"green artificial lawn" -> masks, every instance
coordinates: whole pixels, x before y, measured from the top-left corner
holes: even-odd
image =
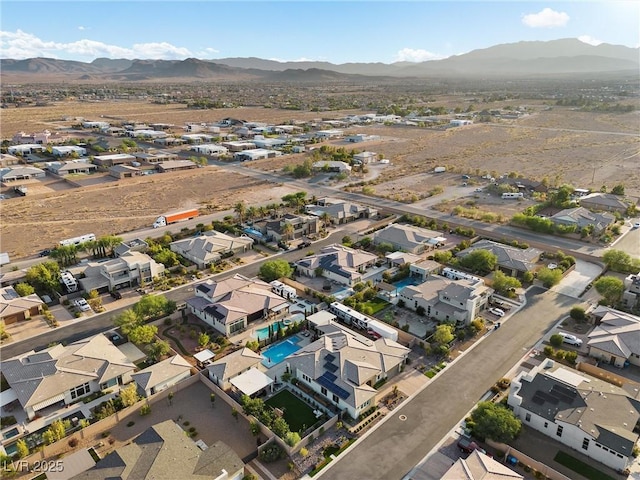
[[[615,480],[615,479],[595,468],[581,461],[562,451],[558,451],[554,459],[555,461],[577,473],[591,480]]]
[[[308,428],[315,424],[317,420],[313,412],[312,408],[287,390],[283,390],[265,402],[268,406],[280,408],[285,412],[283,416],[289,427],[292,432],[301,432],[303,428]]]
[[[389,302],[379,298],[375,298],[371,300],[363,303],[363,304],[372,308],[372,315],[374,315],[389,305]]]

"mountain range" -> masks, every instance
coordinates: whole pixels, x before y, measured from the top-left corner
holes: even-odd
[[[527,77],[543,78],[576,74],[637,74],[640,70],[640,49],[608,44],[590,45],[575,39],[561,39],[550,41],[529,41],[498,45],[443,59],[418,63],[400,62],[390,64],[378,63],[356,63],[334,64],[327,62],[281,62],[256,58],[226,58],[210,60],[191,58],[183,60],[136,60],[99,58],[89,63],[48,58],[12,59],[0,59],[2,81],[34,82],[60,80],[69,81],[179,81],[223,81],[300,82],[345,82],[390,80],[403,78],[456,77],[518,78]]]

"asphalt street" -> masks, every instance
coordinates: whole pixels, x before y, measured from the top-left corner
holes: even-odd
[[[500,329],[492,331],[471,350],[441,372],[421,391],[399,408],[393,411],[379,426],[339,457],[319,474],[324,480],[362,479],[373,480],[401,479],[433,449],[438,443],[467,413],[498,379],[505,375],[512,367],[545,333],[577,303],[576,299],[535,287],[527,292],[527,305],[502,324]]]

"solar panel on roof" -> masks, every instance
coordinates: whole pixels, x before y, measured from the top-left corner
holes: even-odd
[[[337,378],[338,377],[334,374],[330,372],[326,372],[324,373],[323,373],[322,377],[326,378],[330,381],[332,382],[336,380]]]
[[[333,354],[329,353],[323,358],[329,362],[333,361],[336,357]]]
[[[336,385],[330,380],[323,375],[317,379],[317,383],[323,386],[336,395],[341,398],[344,399],[348,398],[350,394],[347,391]]]
[[[333,373],[337,371],[339,367],[331,363],[325,363],[323,367],[328,371]]]
[[[570,388],[555,384],[552,388],[551,391],[553,393],[558,393],[561,395],[574,399],[577,395],[577,391]]]
[[[537,395],[534,395],[532,398],[533,403],[537,404],[538,405],[543,405],[545,402],[544,398],[541,397]]]

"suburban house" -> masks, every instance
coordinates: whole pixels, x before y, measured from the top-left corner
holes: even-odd
[[[589,334],[587,343],[589,356],[598,359],[602,362],[622,368],[630,364],[640,366],[640,317],[604,306],[599,306],[592,313],[596,320],[596,326]]]
[[[360,250],[353,249],[342,245],[334,244],[323,248],[320,253],[303,258],[296,263],[298,273],[310,277],[322,276],[335,281],[341,284],[351,286],[361,281],[366,269],[374,265],[378,259],[376,255]]]
[[[247,328],[248,324],[253,321],[268,318],[287,313],[289,309],[289,302],[271,291],[271,285],[260,280],[252,279],[237,274],[232,277],[217,282],[208,280],[197,285],[195,289],[196,296],[187,300],[187,306],[192,313],[224,335],[230,336]]]
[[[253,149],[249,149],[234,153],[234,159],[241,161],[252,161],[270,158],[274,158],[282,155],[282,152],[263,148],[255,148]]]
[[[0,289],[0,320],[9,325],[17,322],[31,319],[33,316],[42,314],[44,303],[36,293],[21,297],[12,286],[7,286]]]
[[[265,137],[261,135],[255,135],[252,141],[256,146],[258,148],[272,149],[281,147],[285,145],[287,141],[281,138]]]
[[[322,171],[342,173],[347,173],[351,172],[352,168],[348,163],[340,161],[320,161],[312,163],[312,168],[317,171]]]
[[[315,132],[315,136],[318,138],[322,139],[326,139],[339,138],[344,136],[344,132],[343,130],[335,129],[330,129],[326,130],[320,130]]]
[[[162,361],[152,365],[131,375],[132,380],[136,383],[138,394],[144,397],[148,397],[173,386],[180,381],[191,376],[192,365],[179,355],[175,355]]]
[[[623,471],[634,461],[633,448],[639,438],[636,426],[640,420],[640,403],[635,383],[628,383],[620,387],[584,373],[558,365],[551,359],[547,359],[530,371],[521,373],[512,381],[508,398],[508,404],[516,415],[524,424],[577,451],[615,470]]]
[[[275,220],[268,220],[254,223],[254,228],[258,228],[267,238],[271,238],[276,241],[284,240],[286,225],[292,226],[292,232],[286,235],[287,240],[297,239],[306,236],[315,235],[319,233],[320,229],[320,220],[317,216],[305,215],[286,214],[280,218]]]
[[[432,260],[427,259],[423,259],[415,263],[411,263],[409,268],[411,277],[419,279],[423,281],[430,275],[435,273],[439,273],[442,268],[441,264]]]
[[[476,449],[466,458],[461,457],[447,470],[441,478],[441,480],[523,480],[523,476],[510,469],[499,461],[483,453]]]
[[[246,347],[244,347],[221,358],[216,360],[207,367],[207,377],[222,389],[227,390],[232,388],[230,381],[241,374],[259,366],[260,363],[264,360],[263,356]]]
[[[37,152],[43,152],[47,148],[40,144],[22,144],[18,145],[12,145],[7,148],[7,154],[19,155],[23,156]]]
[[[109,168],[109,176],[119,179],[138,177],[143,175],[143,171],[135,167],[130,166],[126,165],[115,165]]]
[[[327,199],[320,199],[316,205],[305,205],[305,213],[321,217],[327,212],[332,224],[343,224],[363,218],[373,218],[378,215],[378,211],[371,207],[339,200]]]
[[[358,143],[368,141],[372,141],[379,140],[380,136],[376,135],[364,134],[354,134],[346,137],[345,136],[345,141],[352,143]]]
[[[154,277],[161,276],[164,272],[165,268],[163,264],[158,263],[146,254],[136,251],[129,251],[114,259],[103,262],[89,262],[84,270],[84,278],[79,278],[79,283],[83,290],[88,292],[94,289],[100,292],[139,285],[151,282]]]
[[[30,420],[41,410],[56,404],[63,406],[75,403],[85,396],[118,385],[129,383],[136,367],[105,335],[99,334],[93,337],[75,342],[67,346],[59,344],[37,352],[33,350],[0,363],[2,373],[14,394]]]
[[[67,162],[52,162],[47,165],[46,169],[58,176],[64,176],[72,174],[89,174],[97,171],[98,167],[96,165],[83,161],[71,161]]]
[[[476,250],[487,250],[497,256],[497,262],[498,268],[506,274],[514,277],[518,277],[528,271],[530,272],[534,270],[537,262],[539,261],[542,250],[531,248],[523,249],[499,243],[489,240],[484,239],[475,243],[470,247],[456,254],[457,257],[462,257]]]
[[[162,173],[174,171],[188,170],[198,168],[198,165],[190,160],[171,160],[156,164],[156,170]]]
[[[334,332],[325,334],[320,338],[289,356],[286,361],[293,375],[303,385],[324,397],[328,403],[349,414],[352,418],[357,419],[359,415],[376,404],[377,390],[373,387],[380,381],[391,378],[402,371],[410,350],[396,342],[386,338],[380,338],[376,341],[370,340],[346,328],[337,328]]]
[[[109,479],[134,480],[143,478],[195,480],[199,479],[240,480],[244,477],[244,463],[236,453],[224,442],[218,441],[208,446],[194,442],[185,432],[182,427],[172,420],[167,420],[150,427],[127,444],[116,449],[97,462],[92,468],[70,478],[70,480],[100,480]]]
[[[402,251],[395,251],[386,254],[385,259],[390,267],[399,267],[405,264],[413,264],[418,262],[422,260],[421,256],[406,252]]]
[[[87,150],[83,147],[72,145],[68,146],[56,146],[52,147],[51,151],[54,156],[59,157],[69,156],[74,154],[80,157],[87,155]]]
[[[590,210],[597,211],[602,211],[617,212],[621,214],[625,214],[630,204],[625,203],[620,196],[612,194],[602,193],[593,193],[588,195],[587,195],[580,198],[580,205]]]
[[[249,150],[256,149],[255,143],[248,141],[225,141],[227,142],[222,142],[222,146],[226,147],[229,151],[234,152],[240,152],[245,150]]]
[[[505,177],[498,180],[498,184],[507,185],[517,189],[522,192],[548,192],[548,186],[544,183],[537,181],[524,178],[515,178]]]
[[[247,236],[236,237],[212,230],[199,235],[199,236],[176,241],[170,244],[170,250],[182,256],[196,264],[200,270],[208,267],[219,260],[224,256],[246,252],[252,248],[254,240]]]
[[[442,322],[453,321],[460,325],[467,325],[477,317],[481,311],[487,307],[488,300],[493,291],[490,287],[486,286],[481,279],[467,279],[453,280],[440,276],[431,275],[427,277],[423,283],[413,286],[406,286],[398,292],[398,299],[404,301],[405,306],[413,310],[418,310],[421,306],[426,316]]]
[[[56,143],[62,143],[70,139],[70,136],[56,132],[52,133],[48,130],[43,130],[45,131],[27,134],[23,131],[17,133],[12,137],[11,143],[16,144],[40,144],[44,145]]]
[[[631,308],[635,308],[640,306],[640,272],[637,274],[631,274],[627,276],[624,280],[624,285],[625,289],[622,296],[622,303],[624,307]]]
[[[93,163],[100,166],[105,167],[111,167],[115,165],[130,164],[136,161],[136,157],[132,155],[128,154],[120,153],[115,154],[111,154],[101,155],[94,156]]]
[[[378,154],[374,152],[364,151],[365,152],[356,153],[353,157],[354,163],[364,165],[375,162],[377,158]]]
[[[564,209],[548,218],[556,225],[569,226],[574,226],[577,232],[586,227],[592,226],[595,234],[599,234],[616,221],[615,217],[608,213],[595,213],[590,211],[584,207],[574,207],[576,208]]]
[[[46,172],[39,168],[27,166],[14,166],[0,169],[0,182],[5,184],[17,181],[21,181],[46,177]]]
[[[404,224],[391,224],[384,228],[375,232],[372,240],[375,245],[379,245],[383,243],[391,244],[395,250],[399,250],[415,254],[420,254],[428,250],[435,248],[446,240],[441,232],[431,230]]]
[[[114,253],[116,257],[122,256],[126,253],[131,252],[146,252],[149,247],[148,243],[143,240],[139,239],[134,239],[127,242],[122,242],[114,248]]]
[[[137,161],[152,164],[174,160],[178,159],[178,155],[174,153],[168,151],[158,150],[150,150],[146,152],[137,152],[133,154]]]
[[[220,145],[214,144],[202,144],[198,145],[194,145],[189,148],[189,150],[194,151],[201,154],[208,155],[226,155],[228,152],[228,148]]]

